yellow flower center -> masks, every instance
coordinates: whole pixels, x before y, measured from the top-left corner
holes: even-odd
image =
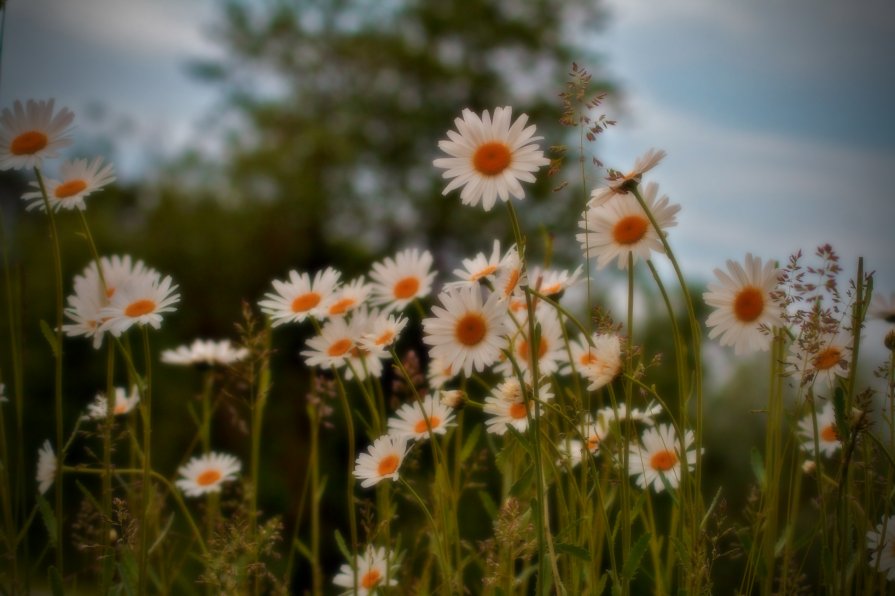
[[[292,313],[298,313],[305,312],[313,308],[319,304],[321,300],[320,294],[313,292],[309,292],[296,297],[292,302],[291,307]]]
[[[216,469],[208,469],[199,474],[196,479],[196,483],[200,486],[209,486],[215,484],[221,479],[222,475],[220,471]]]
[[[392,341],[395,335],[391,330],[387,330],[378,337],[376,338],[375,342],[374,342],[376,346],[382,346],[387,344]]]
[[[115,415],[119,415],[127,412],[127,404],[125,403],[117,403],[114,407],[113,412]]]
[[[327,354],[331,357],[337,357],[342,356],[351,350],[354,346],[353,342],[349,339],[343,338],[331,344],[327,350]]]
[[[79,179],[75,179],[59,184],[54,191],[55,198],[61,200],[74,196],[86,189],[87,185],[86,181]]]
[[[811,362],[816,370],[827,370],[832,368],[839,364],[842,359],[842,352],[839,347],[831,346],[816,355]]]
[[[477,281],[495,272],[498,266],[494,265],[490,265],[474,273],[469,277],[470,281]]]
[[[130,304],[125,308],[124,313],[127,317],[136,318],[151,313],[156,309],[156,304],[153,300],[147,299],[141,299]]]
[[[530,346],[528,340],[521,340],[517,350],[519,357],[528,363],[531,364]],[[548,344],[542,336],[539,340],[538,359],[540,360],[544,355],[548,348]]]
[[[398,467],[399,463],[399,459],[397,455],[393,454],[388,454],[380,460],[377,469],[378,475],[383,476],[390,475],[394,473]]]
[[[480,313],[467,313],[457,321],[455,328],[455,338],[461,344],[468,347],[472,347],[477,345],[485,338],[487,331],[487,323]]]
[[[587,447],[589,451],[594,452],[598,449],[600,442],[600,438],[595,434],[593,434],[588,437],[587,442]]]
[[[43,133],[34,130],[22,133],[12,140],[10,147],[10,152],[14,155],[33,155],[46,147],[48,143],[48,137]]]
[[[393,294],[396,299],[409,299],[416,295],[419,289],[420,285],[419,279],[413,275],[400,280],[393,286]]]
[[[654,470],[663,472],[672,469],[677,464],[678,460],[677,456],[673,451],[663,450],[664,451],[659,451],[652,455],[650,459],[650,467]]]
[[[527,417],[527,408],[524,402],[516,402],[511,404],[508,410],[508,413],[511,418],[518,420],[523,419]]]
[[[740,321],[744,323],[749,323],[754,321],[759,318],[764,309],[764,301],[763,294],[758,288],[751,286],[747,286],[740,290],[734,299],[733,310],[735,317]]]
[[[508,277],[503,289],[503,295],[508,296],[512,294],[516,287],[519,281],[521,274],[521,269],[514,269]]]
[[[622,245],[630,245],[639,242],[645,235],[648,229],[649,222],[644,216],[638,215],[630,215],[620,219],[614,226],[612,232],[615,242]]]
[[[381,576],[380,572],[376,569],[371,569],[365,574],[360,578],[360,586],[366,589],[370,589],[375,587],[381,580]]]
[[[834,424],[831,424],[820,430],[820,435],[821,439],[825,442],[834,442],[839,440],[838,434]]]
[[[484,143],[477,148],[472,159],[474,169],[481,174],[487,176],[496,176],[506,169],[510,165],[512,157],[510,150],[505,143],[497,141],[493,141]]]
[[[414,432],[418,434],[427,432],[428,428],[425,419],[421,419],[414,425]],[[434,415],[429,417],[429,424],[433,431],[438,428],[441,422],[440,418]]]
[[[356,304],[356,300],[353,298],[347,298],[347,297],[339,300],[332,304],[329,309],[329,315],[339,315],[343,314],[350,308]]]
[[[599,360],[593,353],[589,352],[583,354],[579,359],[580,364],[585,366],[589,366],[597,364]]]

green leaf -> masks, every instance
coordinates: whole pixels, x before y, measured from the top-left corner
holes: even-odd
[[[517,480],[510,489],[509,494],[514,497],[518,497],[529,488],[532,483],[534,472],[534,466],[531,466],[523,472],[521,476]]]
[[[525,449],[529,456],[533,456],[532,448],[527,437],[521,433],[512,425],[507,425],[506,428],[507,432],[516,439],[521,446]]]
[[[622,577],[632,580],[636,574],[642,558],[645,553],[651,538],[651,533],[643,533],[631,548],[622,570]]]
[[[751,464],[753,472],[760,487],[763,492],[766,488],[766,478],[765,471],[761,454],[756,447],[752,447],[751,452]]]
[[[50,346],[54,356],[57,360],[60,356],[59,344],[57,340],[56,332],[42,319],[40,323],[41,330],[43,334]]]
[[[48,532],[51,546],[56,547],[56,536],[57,522],[52,508],[47,500],[42,495],[38,495],[37,500],[39,509],[46,528]]]
[[[336,529],[335,534],[336,543],[339,549],[346,561],[353,565],[354,557],[350,552],[341,533]]]
[[[49,581],[50,583],[53,596],[63,596],[64,593],[62,579],[58,571],[55,566],[50,566],[48,570]]]
[[[466,438],[463,444],[460,455],[460,461],[463,462],[469,457],[476,446],[481,432],[482,426],[477,424]]]
[[[492,519],[496,519],[498,514],[498,510],[496,505],[494,501],[488,492],[481,490],[478,494],[484,508],[488,514]]]
[[[557,552],[567,554],[578,558],[585,561],[589,561],[592,559],[591,552],[587,549],[576,545],[558,542],[553,546]]]

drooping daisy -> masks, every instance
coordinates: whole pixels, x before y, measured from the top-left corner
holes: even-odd
[[[371,320],[367,331],[363,333],[359,341],[361,347],[371,353],[385,357],[389,355],[389,349],[395,344],[408,321],[404,316],[375,312],[371,313]]]
[[[176,311],[175,304],[180,301],[180,296],[170,276],[161,277],[158,272],[150,270],[143,274],[133,277],[118,288],[109,300],[109,305],[99,310],[103,321],[100,331],[108,331],[117,337],[135,324],[142,326],[149,325],[156,329],[160,329],[163,313]]]
[[[445,363],[441,358],[431,358],[428,365],[427,372],[427,380],[431,389],[440,389],[448,382],[456,376],[457,370],[449,363]]]
[[[325,270],[317,272],[312,280],[308,273],[299,274],[296,270],[289,271],[289,281],[273,280],[272,284],[275,291],[265,294],[265,298],[259,302],[262,312],[270,315],[273,327],[288,323],[301,323],[308,317],[320,318],[325,317],[330,303],[339,283],[341,273],[328,266]]]
[[[593,419],[589,416],[586,416],[579,430],[583,439],[570,439],[560,442],[559,447],[562,456],[568,460],[570,466],[574,467],[581,463],[584,453],[587,452],[594,456],[598,454],[603,440],[609,432],[609,427],[607,422],[602,418]]]
[[[532,287],[534,288],[541,294],[548,297],[555,297],[560,294],[579,281],[583,270],[580,264],[574,271],[545,269],[540,267],[535,267],[529,272],[528,279]]]
[[[423,320],[424,334],[423,341],[430,346],[430,356],[441,360],[456,371],[462,370],[467,377],[474,370],[480,372],[499,358],[503,344],[503,336],[507,330],[505,309],[496,293],[491,293],[483,304],[482,293],[478,287],[461,287],[442,292],[439,298],[442,306],[434,306],[432,311],[435,316]]]
[[[719,337],[722,346],[733,345],[735,354],[739,355],[758,350],[768,351],[771,340],[770,335],[762,332],[762,327],[782,326],[781,308],[772,298],[771,293],[777,285],[779,271],[770,260],[762,267],[762,259],[753,257],[751,253],[746,255],[744,266],[731,260],[727,261],[727,273],[715,268],[714,272],[720,283],[711,281],[703,297],[708,305],[715,308],[706,321],[711,339]]]
[[[842,444],[838,434],[833,405],[832,401],[827,401],[821,410],[817,413],[818,447],[821,454],[828,457],[832,457]],[[814,425],[812,414],[810,412],[799,421],[798,434],[802,440],[801,447],[809,454],[815,454]]]
[[[651,149],[635,161],[634,168],[626,174],[616,173],[607,178],[609,182],[607,186],[594,189],[588,203],[588,207],[596,207],[604,204],[614,197],[629,193],[630,185],[639,183],[643,174],[656,166],[666,155],[664,150]]]
[[[89,162],[85,159],[77,159],[63,162],[60,168],[60,179],[45,179],[45,188],[51,208],[55,211],[62,209],[86,209],[85,198],[92,193],[115,181],[114,167],[110,164],[103,164],[102,158],[98,157]],[[23,200],[28,201],[27,210],[37,209],[45,210],[45,206],[38,182],[33,181],[29,184],[39,190],[27,192],[22,195]]]
[[[448,428],[453,425],[454,413],[451,407],[444,404],[433,395],[429,394],[421,402],[406,403],[400,407],[388,421],[388,429],[391,434],[415,440],[424,440],[429,438],[431,429],[431,434],[445,434]]]
[[[520,182],[535,182],[534,172],[549,163],[536,143],[541,137],[534,136],[536,126],[525,127],[529,117],[522,113],[511,126],[512,107],[495,108],[493,119],[486,109],[480,117],[467,108],[462,111],[462,118],[455,119],[456,132],[452,130],[447,131],[448,139],[439,141],[439,148],[451,157],[434,159],[433,166],[444,169],[443,178],[451,180],[442,192],[443,196],[457,188],[461,188],[461,204],[475,206],[481,201],[485,211],[490,211],[498,197],[505,202],[512,196],[518,199],[524,199],[524,192]]]
[[[692,470],[696,466],[697,452],[690,449],[694,441],[693,432],[688,430],[685,434],[684,440],[685,454],[681,454],[678,440],[673,426],[664,424],[655,427],[647,428],[641,438],[642,445],[633,445],[629,448],[628,463],[628,474],[636,477],[636,484],[645,490],[651,485],[656,492],[662,492],[665,486],[662,480],[663,475],[671,487],[676,488],[680,482],[682,460],[686,459],[688,470]]]
[[[629,253],[636,263],[637,258],[649,259],[651,251],[665,253],[659,233],[664,234],[666,229],[677,225],[676,214],[680,209],[679,205],[669,204],[669,199],[665,196],[656,201],[658,186],[651,182],[644,189],[643,198],[660,228],[660,232],[652,225],[646,213],[633,195],[623,195],[603,206],[588,208],[579,225],[582,232],[576,235],[585,255],[597,259],[597,268],[602,269],[616,259],[619,269],[627,269]]]
[[[182,366],[195,366],[199,367],[228,366],[247,357],[249,353],[247,348],[237,348],[227,339],[217,341],[211,340],[196,339],[189,345],[180,346],[172,350],[166,350],[162,352],[161,359],[163,363]]]
[[[891,324],[895,324],[895,291],[889,295],[888,300],[882,292],[874,294],[870,307],[870,313],[872,317],[879,319]]]
[[[30,169],[41,165],[43,159],[56,157],[58,150],[70,145],[72,141],[68,134],[75,115],[69,109],[63,108],[54,114],[54,99],[46,101],[28,100],[24,106],[20,101],[15,101],[12,110],[5,107],[0,115],[0,170],[17,169]]]
[[[415,299],[427,296],[431,291],[431,286],[436,274],[432,269],[433,257],[429,251],[414,248],[401,251],[393,259],[389,257],[373,265],[370,275],[373,281],[372,302],[378,305],[384,305],[387,310],[402,310]]]
[[[117,416],[126,414],[133,410],[139,401],[140,397],[137,387],[133,385],[129,395],[125,388],[116,387],[113,405],[113,416]],[[105,395],[101,393],[96,395],[94,401],[88,405],[87,417],[91,419],[98,420],[107,418],[107,400]]]
[[[490,416],[486,421],[486,431],[500,436],[506,433],[507,427],[511,425],[520,432],[527,430],[529,418],[534,416],[534,403],[532,387],[526,383],[524,388],[517,378],[511,377],[501,382],[485,400],[483,411]],[[549,401],[554,397],[548,383],[541,383],[538,389],[538,399],[541,403]],[[523,391],[528,392],[528,401]]]
[[[386,434],[376,439],[368,448],[366,453],[361,453],[356,460],[353,475],[361,481],[361,486],[367,488],[385,479],[398,480],[398,471],[408,451],[408,437]]]
[[[38,452],[38,459],[36,477],[39,493],[44,494],[51,487],[54,482],[58,463],[52,445],[49,440],[45,440]]]
[[[495,292],[500,295],[501,300],[508,300],[517,294],[520,287],[527,285],[528,281],[528,276],[525,269],[517,248],[514,244],[507,251],[501,259],[495,279],[494,284]]]
[[[178,469],[179,477],[175,483],[188,497],[195,497],[210,493],[219,492],[223,484],[237,479],[241,469],[241,462],[234,456],[227,454],[214,452],[195,457]]]
[[[382,587],[397,585],[397,570],[393,562],[388,561],[387,550],[381,547],[377,548],[369,544],[364,553],[355,557],[354,566],[347,563],[342,564],[337,575],[333,579],[333,585],[348,589],[344,594],[355,594],[359,596],[367,596],[376,592]],[[355,575],[356,579],[357,590],[355,593]]]
[[[593,345],[584,337],[570,341],[571,358],[570,367],[591,382],[588,391],[595,391],[611,382],[621,371],[622,367],[620,338],[614,334],[599,334],[595,333],[592,337]]]
[[[533,343],[531,339],[527,322],[521,326],[508,340],[507,350],[514,356],[515,364],[527,379],[531,381],[531,371],[536,359],[539,374],[544,376],[553,374],[559,369],[559,365],[566,351],[563,339],[563,330],[559,319],[554,309],[545,309],[536,310],[536,323],[540,328],[537,349],[533,349]],[[494,370],[504,376],[510,376],[516,373],[512,361],[505,359]]]
[[[889,581],[895,581],[895,516],[881,519],[874,530],[869,530],[866,535],[866,547],[870,554],[869,564],[871,568],[885,574]]]
[[[825,334],[810,343],[811,345],[799,345],[799,342],[794,342],[791,347],[789,362],[795,373],[801,377],[803,384],[813,381],[827,387],[834,385],[837,377],[847,378],[851,361],[852,339],[848,333],[841,331],[836,333]]]
[[[653,418],[662,413],[662,407],[659,403],[650,402],[643,410],[636,408],[629,409],[626,403],[618,403],[617,408],[613,408],[611,405],[598,409],[597,417],[609,423],[615,422],[620,423],[624,421],[631,421],[649,426],[652,426],[655,422]]]
[[[367,282],[363,277],[359,277],[340,287],[329,302],[326,312],[326,316],[331,317],[343,316],[347,314],[364,303],[372,291],[372,285]]]
[[[445,284],[445,288],[457,286],[474,285],[485,280],[492,280],[495,276],[499,269],[503,258],[501,253],[499,240],[494,240],[492,252],[489,257],[483,253],[478,253],[473,259],[463,259],[462,263],[463,268],[454,270],[454,275],[459,278],[459,281],[453,281]]]

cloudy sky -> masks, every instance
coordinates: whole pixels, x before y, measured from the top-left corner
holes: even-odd
[[[604,136],[601,156],[607,165],[626,170],[648,147],[664,148],[670,155],[650,176],[683,210],[670,238],[688,273],[705,279],[728,258],[741,260],[746,252],[782,260],[799,248],[811,252],[816,245],[829,242],[841,252],[847,273],[859,254],[877,274],[877,288],[887,293],[895,291],[895,199],[889,176],[895,171],[895,122],[890,105],[895,89],[895,11],[888,0],[608,0],[608,27],[593,41],[623,91],[625,112],[617,114],[620,124]],[[54,97],[77,111],[83,127],[90,128],[88,106],[100,104],[112,111],[105,117],[138,134],[141,143],[124,147],[120,169],[134,171],[147,147],[158,154],[198,137],[200,115],[214,103],[213,90],[190,79],[183,64],[189,58],[212,55],[217,51],[205,33],[216,12],[213,0],[78,0],[9,0],[7,9],[0,84],[0,105],[7,106],[15,99]]]

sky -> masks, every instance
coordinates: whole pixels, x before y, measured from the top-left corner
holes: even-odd
[[[728,259],[741,261],[746,253],[784,261],[799,248],[810,255],[816,246],[829,242],[840,253],[846,273],[853,275],[858,255],[864,256],[866,269],[877,271],[876,290],[895,293],[895,198],[889,177],[895,170],[895,122],[890,105],[895,90],[895,9],[888,0],[607,0],[607,25],[592,42],[623,94],[622,108],[609,108],[620,123],[601,137],[600,157],[607,166],[626,171],[650,147],[665,149],[669,156],[646,177],[683,208],[669,237],[686,273],[705,280]],[[138,173],[148,154],[163,155],[201,137],[201,116],[217,101],[213,89],[189,77],[186,61],[219,53],[207,34],[217,12],[213,0],[77,0],[8,0],[0,75],[0,106],[9,106],[15,99],[55,97],[78,113],[80,126],[97,134],[125,130],[134,142],[122,145],[117,166],[125,175]],[[98,106],[104,106],[104,118],[96,117]]]

